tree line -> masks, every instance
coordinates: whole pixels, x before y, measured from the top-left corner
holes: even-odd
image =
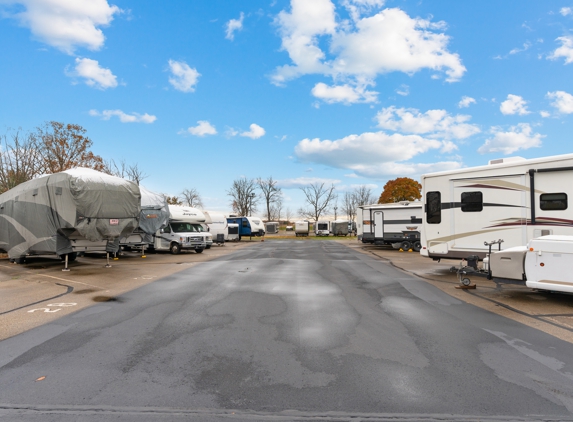
[[[86,134],[86,130],[80,125],[50,121],[25,134],[21,129],[10,131],[0,137],[0,193],[41,175],[56,173],[76,167],[85,167],[133,181],[139,185],[142,180],[148,177],[136,164],[127,164],[123,159],[117,164],[113,159],[105,160],[91,151],[93,142]],[[227,192],[233,212],[239,215],[249,216],[257,212],[260,205],[267,221],[292,220],[294,213],[290,208],[284,208],[282,189],[278,186],[278,182],[271,176],[265,179],[260,177],[255,179],[243,177],[235,180]],[[329,186],[324,183],[317,182],[300,188],[305,198],[305,204],[296,211],[298,217],[315,221],[328,214],[345,215],[350,221],[354,220],[357,206],[375,203],[375,198],[371,189],[363,185],[346,192],[340,197],[333,184]],[[387,181],[377,203],[385,203],[420,200],[421,196],[421,184],[410,178],[405,177]],[[184,190],[177,196],[166,196],[168,203],[203,208],[203,203],[200,193],[194,188]]]

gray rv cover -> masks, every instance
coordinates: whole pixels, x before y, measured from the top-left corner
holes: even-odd
[[[167,226],[170,214],[168,204],[165,196],[148,190],[140,185],[141,197],[141,211],[139,223],[139,227],[146,235],[144,240],[149,243],[153,242],[153,236],[158,230]]]
[[[110,244],[116,244],[119,237],[129,234],[138,226],[138,219],[140,212],[140,189],[135,183],[86,168],[77,168],[27,181],[0,195],[0,248],[6,251],[11,259],[22,257],[28,254],[56,253],[60,255],[73,252],[73,240],[106,241]]]

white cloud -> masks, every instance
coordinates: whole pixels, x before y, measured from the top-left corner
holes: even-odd
[[[83,47],[93,50],[98,50],[103,46],[105,39],[100,27],[109,25],[115,14],[120,13],[121,9],[116,6],[108,4],[107,0],[2,0],[3,3],[24,5],[25,10],[11,15],[24,26],[30,29],[35,38],[68,54],[73,54],[76,48]]]
[[[342,181],[335,179],[318,178],[306,177],[301,177],[297,178],[277,180],[277,186],[285,189],[305,187],[317,183],[323,183],[327,186],[334,185],[339,183]]]
[[[179,134],[189,134],[202,137],[206,135],[214,135],[218,133],[215,127],[211,125],[208,121],[201,120],[197,122],[197,126],[190,127],[186,130],[179,131]]]
[[[458,104],[458,108],[468,108],[471,104],[475,104],[476,102],[477,101],[473,98],[468,96],[463,96],[459,103]]]
[[[251,130],[240,133],[240,136],[244,137],[248,137],[252,139],[257,139],[265,135],[265,130],[260,126],[254,123],[250,125],[250,129]]]
[[[295,146],[295,153],[298,159],[303,162],[313,162],[337,168],[353,170],[356,174],[369,177],[400,173],[394,171],[408,169],[407,174],[415,174],[420,165],[406,162],[418,155],[433,150],[438,150],[444,146],[443,142],[437,140],[424,138],[418,135],[388,134],[384,132],[369,132],[358,135],[352,135],[336,140],[304,139]]]
[[[90,110],[89,113],[92,116],[100,117],[104,120],[110,120],[112,116],[117,116],[122,123],[144,123],[149,124],[154,122],[157,118],[156,116],[145,113],[146,114],[133,113],[129,114],[125,113],[121,110],[103,110],[101,113],[96,110]]]
[[[547,118],[551,116],[552,115],[548,112],[543,110],[539,112],[539,113],[542,118]]]
[[[555,40],[561,42],[561,47],[557,48],[553,53],[548,56],[548,58],[554,60],[558,59],[562,57],[565,58],[565,64],[573,63],[573,36],[562,36]]]
[[[75,61],[76,65],[74,71],[71,72],[66,69],[67,76],[84,78],[86,85],[103,90],[110,88],[114,88],[118,86],[117,78],[111,71],[110,69],[100,67],[98,61],[86,58],[76,58]]]
[[[410,93],[409,88],[411,87],[407,86],[409,85],[404,84],[400,85],[401,86],[394,91],[399,95],[404,96],[408,96]]]
[[[348,11],[352,19],[355,21],[359,20],[359,19],[362,14],[367,13],[374,9],[383,7],[385,3],[385,0],[343,0],[342,4]]]
[[[312,95],[328,103],[342,103],[346,104],[359,103],[366,103],[375,102],[377,97],[377,92],[365,90],[365,87],[360,87],[348,85],[348,84],[336,86],[328,86],[321,82],[316,84],[312,90]]]
[[[540,147],[545,136],[538,133],[533,133],[533,130],[529,124],[523,123],[511,127],[509,131],[504,132],[500,127],[493,127],[491,130],[493,137],[485,141],[485,143],[477,150],[481,154],[499,152],[507,155],[515,152],[519,150],[523,150],[535,147]]]
[[[464,139],[481,132],[477,125],[466,123],[471,117],[467,115],[461,115],[451,116],[444,110],[429,110],[422,114],[416,109],[397,108],[393,106],[382,109],[376,116],[379,128],[400,132],[419,134],[425,134],[432,138],[457,139]],[[451,144],[447,144],[450,146],[446,149],[451,149]]]
[[[367,87],[374,84],[374,79],[377,75],[393,72],[401,72],[412,74],[424,69],[445,73],[446,79],[451,82],[459,80],[466,70],[457,54],[450,53],[446,48],[450,38],[441,32],[445,26],[442,22],[435,23],[419,18],[413,19],[400,9],[387,9],[368,17],[359,16],[364,12],[382,5],[383,1],[352,1],[348,0],[343,3],[346,7],[353,7],[356,12],[352,23],[346,22],[337,23],[334,5],[331,0],[291,0],[291,12],[281,11],[275,21],[282,38],[282,49],[288,53],[293,64],[278,67],[272,76],[273,83],[280,85],[290,80],[306,74],[320,74],[331,77],[341,86]],[[320,45],[330,45],[330,50],[324,52]]]
[[[513,115],[517,114],[521,115],[525,115],[531,113],[527,109],[526,102],[522,97],[517,95],[509,94],[506,100],[501,103],[500,107],[500,111],[505,115]]]
[[[232,19],[227,22],[226,27],[226,34],[225,38],[230,40],[233,41],[234,39],[234,32],[242,30],[243,26],[244,14],[242,11],[240,14],[240,18],[238,19]]]
[[[554,107],[557,108],[559,112],[565,114],[569,114],[573,113],[573,95],[570,94],[564,91],[556,91],[547,93],[547,98],[555,100],[550,104]]]
[[[559,12],[562,16],[567,16],[572,14],[572,12],[573,12],[571,7],[562,7]]]
[[[172,75],[169,78],[169,83],[176,89],[183,92],[194,92],[198,79],[201,75],[195,68],[191,68],[188,64],[182,61],[169,60],[168,64]]]
[[[524,43],[522,48],[515,48],[510,51],[509,54],[512,55],[528,50],[532,45],[532,43],[528,41]]]

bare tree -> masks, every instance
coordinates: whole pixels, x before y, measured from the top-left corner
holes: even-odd
[[[172,196],[165,195],[167,203],[170,205],[183,205],[179,197],[175,196],[170,197]]]
[[[10,134],[10,141],[8,135],[4,135],[0,136],[0,193],[4,192],[43,173],[44,173],[43,161],[41,157],[41,152],[38,146],[36,137],[32,134],[27,134],[22,136],[20,130],[18,130]]]
[[[290,222],[293,217],[293,213],[291,209],[288,206],[285,211],[285,218],[288,224],[288,222]]]
[[[354,221],[356,213],[357,201],[357,197],[355,193],[346,191],[344,194],[343,199],[343,210],[348,217],[349,221]]]
[[[55,173],[76,167],[86,167],[101,171],[105,169],[105,165],[103,159],[89,150],[94,143],[85,135],[86,131],[82,126],[74,124],[66,124],[53,121],[45,123],[42,127],[38,127],[34,135],[37,137],[37,144],[41,151],[41,155],[46,173]]]
[[[353,194],[355,197],[356,206],[359,206],[376,203],[376,199],[372,193],[371,189],[364,185],[362,185],[354,189]]]
[[[277,187],[277,181],[270,176],[269,178],[265,180],[259,177],[257,180],[257,183],[262,194],[262,198],[266,204],[267,216],[267,221],[271,221],[271,209],[275,202],[280,199],[282,193],[281,188]]]
[[[330,188],[325,188],[325,183],[318,183],[318,182],[306,187],[301,188],[305,195],[308,208],[300,208],[298,212],[302,217],[314,220],[315,222],[319,220],[320,216],[324,213],[328,212],[329,206],[336,196],[335,191],[334,193],[335,188],[332,184]]]
[[[279,197],[274,203],[271,207],[270,212],[270,216],[269,221],[275,221],[280,222],[280,220],[282,212],[283,203],[282,202],[282,197]]]
[[[243,177],[234,181],[231,189],[227,191],[227,195],[231,197],[231,204],[233,211],[241,216],[249,216],[258,209],[256,208],[258,201],[255,191],[257,186],[255,180]]]
[[[113,159],[104,162],[104,167],[102,170],[103,172],[119,177],[130,180],[134,182],[139,185],[142,180],[149,176],[145,174],[139,168],[138,164],[131,165],[127,165],[123,158],[120,162],[118,166]]]
[[[187,205],[187,206],[201,208],[203,207],[202,199],[200,195],[196,189],[194,188],[190,188],[192,189],[186,189],[180,194],[183,198],[183,203]]]

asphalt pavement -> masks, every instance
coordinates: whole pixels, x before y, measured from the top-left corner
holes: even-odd
[[[312,420],[333,421],[428,420],[573,420],[573,343],[467,302],[363,250],[332,241],[272,241],[267,239],[171,274],[78,311],[74,311],[0,342],[0,416],[8,420],[36,421],[147,420]]]

